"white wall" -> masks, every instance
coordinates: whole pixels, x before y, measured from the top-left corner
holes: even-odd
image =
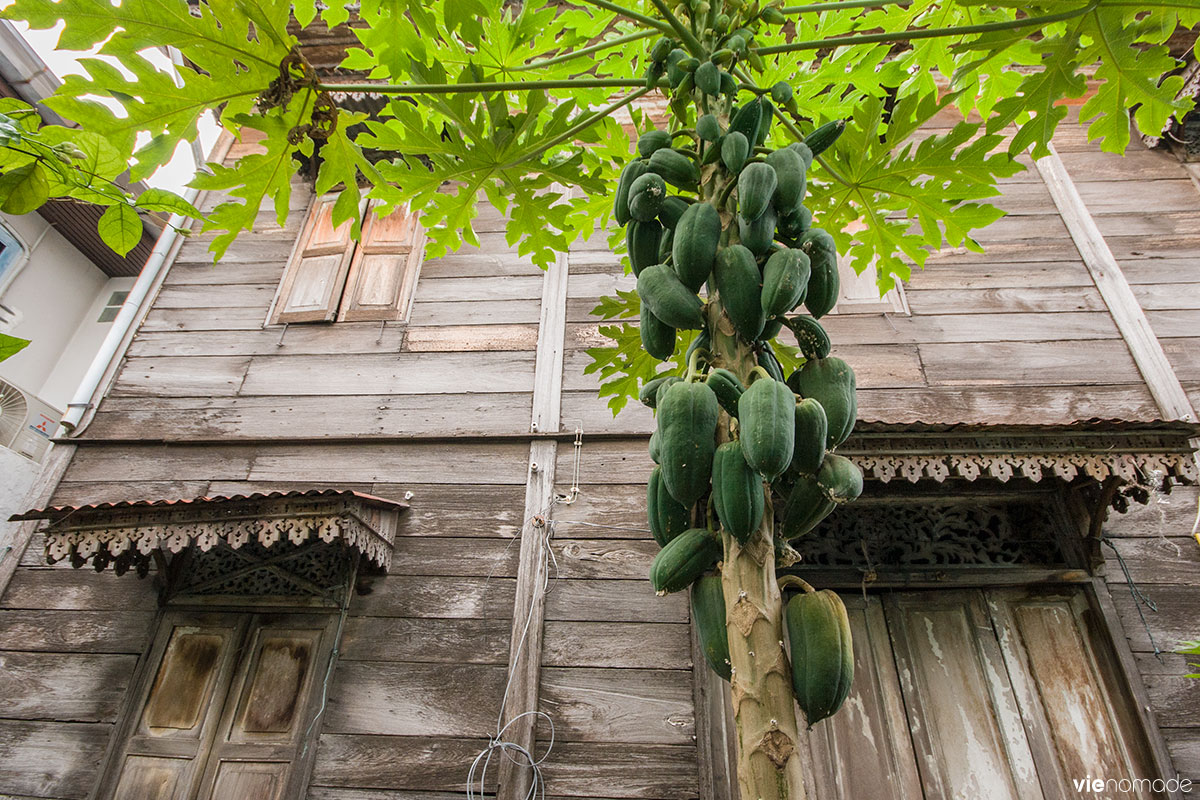
[[[26,495],[40,469],[39,464],[23,457],[8,449],[0,447],[0,564],[5,556],[4,549],[5,543],[13,541],[13,535],[20,523],[7,521],[9,516],[27,510],[24,506]],[[10,552],[7,557],[16,557]]]
[[[109,278],[36,214],[18,216],[0,215],[31,250],[28,261],[0,297],[0,301],[20,314],[20,321],[7,333],[31,341],[30,345],[16,355],[0,363],[0,377],[63,411],[109,326],[96,324],[95,320],[112,291]],[[132,279],[121,279],[121,286],[132,285]]]

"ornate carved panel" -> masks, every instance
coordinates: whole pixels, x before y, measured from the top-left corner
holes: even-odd
[[[802,565],[849,566],[870,569],[881,567],[985,566],[1019,566],[1060,567],[1065,565],[1053,513],[1044,502],[1012,502],[981,504],[952,503],[845,505],[809,534],[791,543],[803,558]]]

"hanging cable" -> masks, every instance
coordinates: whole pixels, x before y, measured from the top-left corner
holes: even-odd
[[[1157,605],[1147,596],[1141,590],[1134,581],[1124,559],[1109,537],[1101,536],[1100,541],[1112,550],[1123,574],[1132,597],[1142,625],[1147,635],[1155,656],[1161,663],[1162,659],[1162,652],[1155,641],[1153,634],[1142,610],[1142,605],[1157,613]]]

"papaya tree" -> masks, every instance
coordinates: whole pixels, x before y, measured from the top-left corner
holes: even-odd
[[[15,0],[2,13],[40,29],[62,22],[60,48],[98,51],[123,67],[93,58],[47,102],[80,133],[51,133],[49,152],[30,149],[34,126],[0,141],[0,201],[28,209],[50,196],[96,199],[125,215],[140,199],[109,190],[97,199],[92,153],[116,154],[135,180],[155,173],[209,112],[229,131],[259,139],[262,150],[197,176],[192,185],[227,195],[203,220],[217,260],[269,199],[281,224],[289,208],[291,175],[319,155],[315,191],[361,186],[385,214],[406,201],[421,209],[433,257],[477,240],[472,224],[480,194],[507,215],[507,240],[544,267],[578,238],[606,231],[637,283],[597,307],[612,345],[590,351],[614,413],[635,397],[658,411],[646,512],[661,549],[649,576],[659,593],[691,589],[696,621],[711,667],[730,682],[737,729],[739,787],[745,799],[803,797],[795,702],[811,724],[835,712],[849,689],[852,661],[845,612],[836,596],[775,572],[795,554],[787,544],[862,490],[862,475],[837,452],[857,416],[852,366],[834,357],[819,320],[836,302],[839,252],[887,288],[943,245],[980,249],[970,233],[1002,216],[987,200],[1027,151],[1042,156],[1067,109],[1058,101],[1092,92],[1079,111],[1090,136],[1121,152],[1130,138],[1129,109],[1140,131],[1154,134],[1191,107],[1165,43],[1176,30],[1200,24],[1200,7],[1180,0],[841,0],[788,6],[781,0],[580,0],[572,5],[533,0],[362,0],[352,28],[358,40],[342,66],[365,75],[363,83],[337,82],[313,69],[297,44],[297,29],[347,23],[350,11],[305,0],[121,0]],[[187,66],[169,75],[139,54],[148,47],[175,47]],[[362,91],[387,98],[373,116],[339,108],[339,98]],[[346,191],[334,209],[334,222],[359,225],[359,193]],[[959,120],[931,135],[922,128],[935,118]],[[669,99],[663,114],[648,113],[660,96]]]

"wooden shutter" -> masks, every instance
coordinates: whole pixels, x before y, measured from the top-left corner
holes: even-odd
[[[160,628],[148,663],[154,666],[140,678],[132,712],[118,735],[124,739],[96,796],[121,800],[278,800],[302,796],[315,746],[315,731],[311,729],[337,622],[333,615],[202,613],[168,612]]]
[[[922,792],[882,604],[878,596],[847,595],[843,598],[849,615],[855,651],[855,678],[851,692],[840,712],[805,732],[804,719],[799,719],[801,735],[807,742],[811,765],[806,771],[810,776],[809,796],[823,800],[923,800]]]
[[[211,732],[215,728],[246,622],[237,615],[212,614],[198,615],[172,613],[165,617],[156,637],[149,663],[153,665],[136,687],[135,711],[126,722],[125,741],[109,780],[103,783],[99,796],[125,800],[181,800],[188,797],[202,770]]]
[[[351,236],[351,225],[347,222],[335,227],[332,223],[333,207],[337,199],[336,194],[316,198],[313,202],[306,223],[293,251],[282,280],[271,319],[271,323],[286,323],[334,320],[341,299],[354,246]]]
[[[1088,608],[1082,593],[1036,593],[1020,590],[990,592],[988,598],[1003,654],[1022,712],[1045,797],[1077,797],[1080,793],[1074,782],[1090,778],[1110,779],[1153,778],[1151,758],[1132,709],[1132,701],[1116,682],[1117,671],[1087,628]],[[1148,798],[1153,796],[1149,790],[1117,791],[1111,796]]]
[[[307,771],[299,767],[301,749],[310,755],[315,749],[315,738],[304,746],[324,678],[330,646],[329,616],[280,615],[275,618],[259,618],[251,632],[242,662],[226,703],[218,734],[211,750],[198,800],[283,800],[302,796]]]
[[[396,320],[405,318],[419,271],[422,248],[423,234],[415,214],[405,207],[397,209],[387,217],[379,217],[374,211],[376,204],[373,200],[365,221],[362,240],[353,257],[341,307],[338,316],[339,321],[370,320]]]

